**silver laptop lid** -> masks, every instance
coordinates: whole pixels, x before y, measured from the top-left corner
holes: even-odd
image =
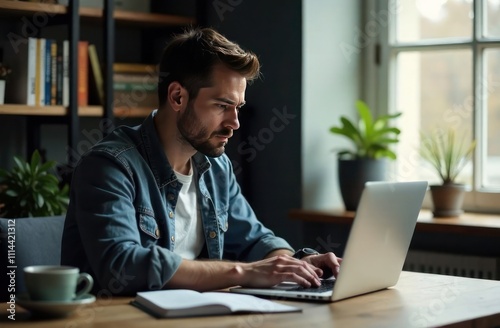
[[[413,234],[418,216],[427,187],[427,182],[423,181],[415,182],[369,182],[365,186],[348,239],[343,256],[340,272],[336,280],[333,290],[319,293],[317,291],[297,290],[296,286],[286,283],[270,288],[246,288],[238,287],[229,289],[233,292],[274,297],[294,298],[306,301],[311,300],[335,301],[387,288],[396,284],[399,278]]]
[[[337,300],[382,289],[395,285],[399,278],[413,234],[418,216],[427,187],[427,181],[418,181],[414,182],[370,182],[366,183],[349,236],[343,256],[343,262],[333,291],[332,300]]]

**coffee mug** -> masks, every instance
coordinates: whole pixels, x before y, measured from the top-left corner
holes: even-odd
[[[70,266],[44,265],[37,265],[24,268],[24,278],[27,291],[31,300],[40,301],[71,301],[89,292],[93,286],[93,279],[88,273],[79,273],[79,268]],[[82,288],[77,291],[77,285],[83,284]]]

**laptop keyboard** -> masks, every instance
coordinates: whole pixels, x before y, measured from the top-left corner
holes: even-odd
[[[300,286],[295,287],[291,289],[287,289],[287,291],[291,291],[295,292],[299,291],[300,292],[306,292],[321,293],[325,292],[330,291],[332,290],[336,281],[336,280],[332,279],[328,279],[326,280],[322,280],[321,286],[317,287],[310,287],[308,288]]]

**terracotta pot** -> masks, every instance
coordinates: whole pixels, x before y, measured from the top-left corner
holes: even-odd
[[[463,213],[462,206],[465,193],[465,185],[461,184],[446,184],[444,185],[434,185],[430,186],[431,194],[434,208],[433,211],[434,217],[458,217]]]

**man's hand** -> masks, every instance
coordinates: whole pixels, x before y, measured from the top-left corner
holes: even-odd
[[[270,257],[260,261],[242,264],[241,269],[242,280],[241,285],[247,287],[270,287],[285,281],[291,282],[295,282],[305,287],[318,287],[321,283],[319,277],[322,272],[319,268],[312,265],[307,261],[298,260],[288,255],[283,254],[276,256]]]
[[[300,260],[307,262],[316,268],[321,270],[319,276],[324,279],[328,278],[332,276],[337,277],[340,267],[341,261],[342,263],[342,258],[338,258],[334,253],[330,252],[322,254],[306,256]]]
[[[286,251],[259,261],[248,263],[221,261],[213,261],[183,260],[175,274],[164,287],[169,288],[184,288],[202,291],[212,290],[237,286],[264,288],[271,287],[284,281],[295,282],[304,287],[320,287],[320,277],[327,278],[330,269],[336,277],[342,259],[338,258],[332,253],[307,256],[300,260],[294,258],[286,253],[291,251]]]

